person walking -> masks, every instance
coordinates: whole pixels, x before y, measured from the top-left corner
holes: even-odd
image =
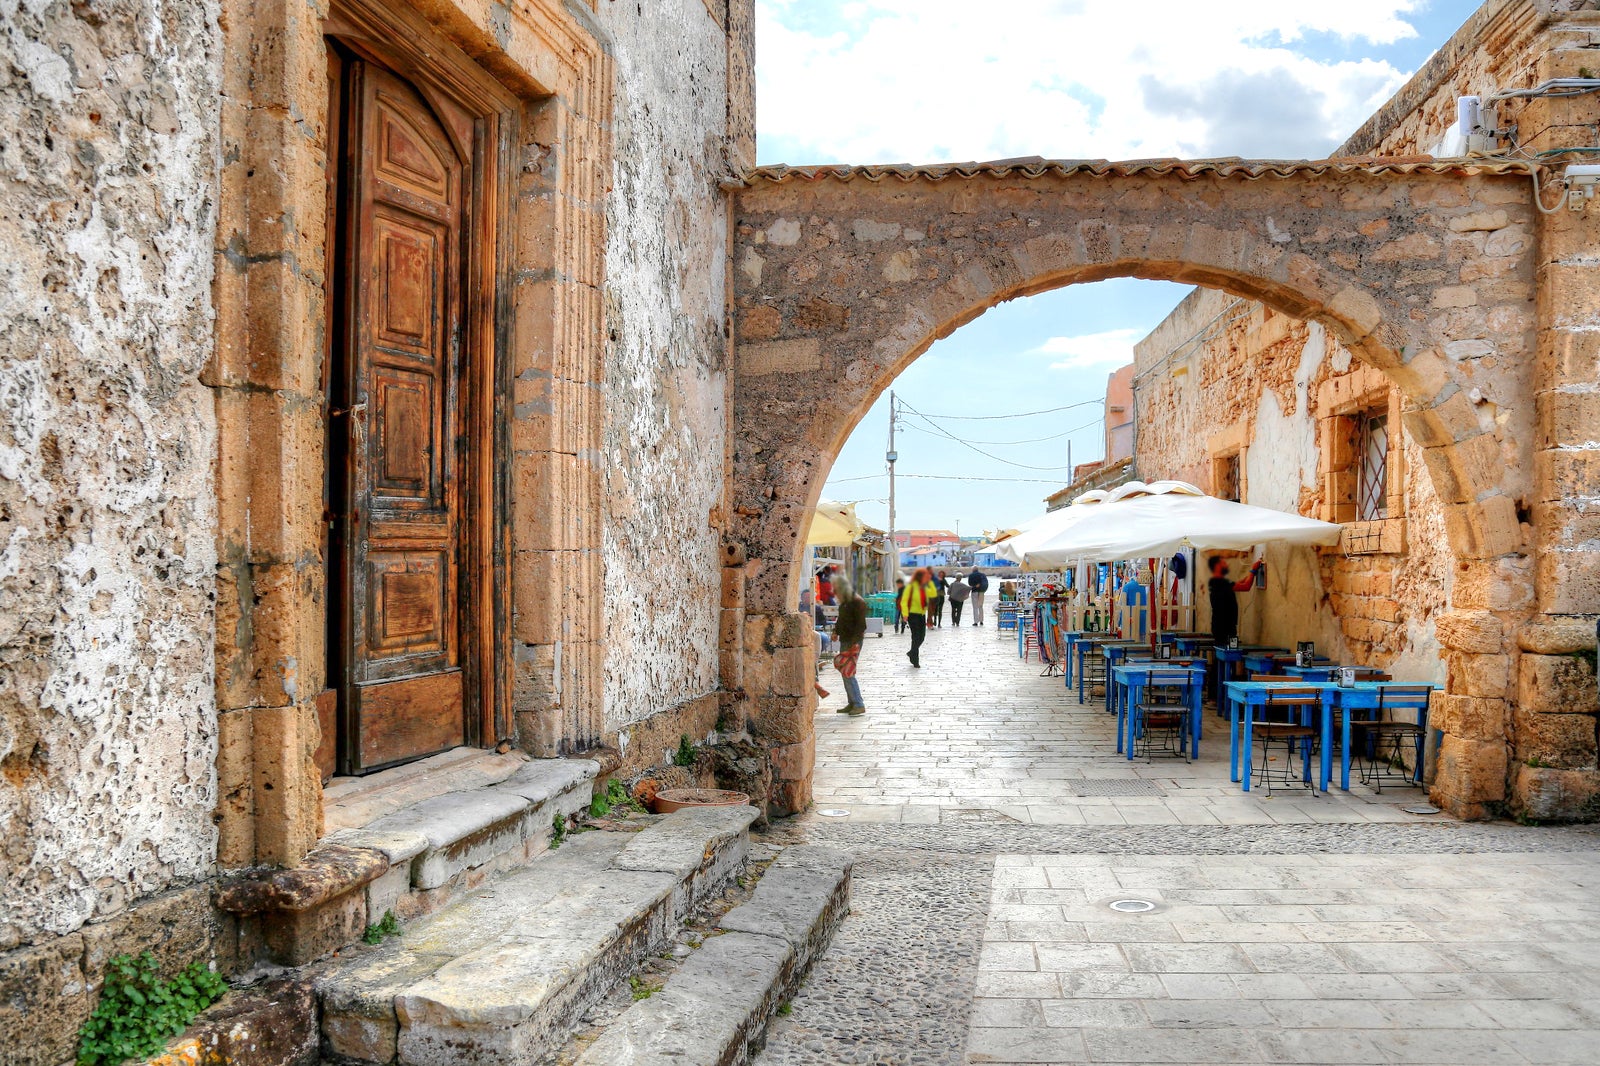
[[[838,608],[834,634],[839,643],[839,648],[834,657],[834,665],[843,680],[847,696],[847,704],[839,712],[858,717],[866,712],[856,674],[857,661],[863,644],[867,625],[867,605],[864,599],[855,592],[847,577],[841,576],[835,583],[835,592]]]
[[[941,570],[931,580],[937,591],[932,603],[929,617],[930,623],[933,627],[942,627],[944,610],[947,598],[948,584],[945,571]]]
[[[975,567],[966,579],[971,591],[971,601],[974,626],[984,626],[984,609],[985,595],[989,587],[989,580],[979,567]]]
[[[971,594],[971,588],[964,576],[958,574],[957,578],[949,584],[947,592],[951,614],[952,626],[960,627],[961,618],[965,604]]]
[[[897,575],[895,579],[895,598],[894,602],[895,610],[894,625],[896,634],[903,632],[906,627],[906,621],[904,613],[901,608],[901,600],[906,584],[905,577]]]
[[[913,667],[920,668],[919,651],[926,637],[927,615],[935,594],[935,588],[927,570],[919,567],[900,594],[899,603],[911,634],[911,646],[907,653]]]

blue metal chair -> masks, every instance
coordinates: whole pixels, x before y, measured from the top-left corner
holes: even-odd
[[[1187,762],[1191,760],[1189,718],[1197,699],[1193,689],[1204,681],[1187,672],[1164,673],[1157,671],[1151,673],[1145,684],[1141,699],[1132,709],[1134,720],[1131,726],[1134,739],[1134,756],[1143,755],[1148,762],[1158,753],[1166,757],[1181,757]]]

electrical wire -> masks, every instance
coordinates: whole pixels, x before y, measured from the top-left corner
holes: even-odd
[[[947,475],[899,474],[898,477],[918,479],[943,480],[973,482],[1035,483],[1039,484],[1060,485],[1060,479],[1023,478],[965,476]]]
[[[900,405],[903,410],[921,419],[939,435],[959,444],[993,461],[1021,469],[1044,471],[1058,471],[1066,469],[1064,465],[1039,466],[1040,465],[1019,463],[986,451],[943,429],[920,412],[901,400]]]
[[[1205,343],[1217,335],[1212,329],[1220,324],[1220,328],[1224,329],[1232,323],[1253,313],[1255,304],[1243,298],[1236,297],[1221,309],[1216,316],[1204,325],[1193,335],[1173,347],[1160,361],[1136,375],[1133,380],[1137,383],[1150,375],[1163,369],[1182,352],[1192,344]],[[1246,305],[1235,314],[1229,314],[1242,305]]]
[[[1012,446],[1039,443],[1060,439],[1104,421],[1103,416],[1094,421],[1082,426],[1045,437],[1016,441],[987,441],[977,440],[969,441],[970,444],[995,446]],[[931,432],[917,425],[907,425],[906,428],[912,429],[925,433]]]
[[[1529,171],[1533,184],[1534,204],[1541,213],[1546,215],[1558,213],[1566,203],[1570,195],[1570,190],[1564,189],[1561,197],[1554,206],[1548,208],[1544,205],[1538,170],[1536,168]]]
[[[1586,78],[1559,78],[1548,80],[1535,87],[1527,89],[1508,90],[1492,94],[1486,98],[1486,102],[1491,103],[1509,99],[1529,99],[1541,97],[1562,98],[1577,96],[1600,91],[1600,79]]]
[[[976,416],[972,415],[925,415],[922,417],[948,420],[1006,420],[1061,412],[1095,404],[1103,403],[1103,397],[1089,400],[1054,408],[1013,414]],[[905,406],[903,399],[899,405]]]

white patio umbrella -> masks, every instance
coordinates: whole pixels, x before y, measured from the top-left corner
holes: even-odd
[[[1338,543],[1341,526],[1284,512],[1211,497],[1187,483],[1167,481],[1150,483],[1130,482],[1113,491],[1106,501],[1089,509],[1075,521],[1045,536],[1033,537],[1020,546],[1026,565],[1036,568],[1058,568],[1073,562],[1168,557],[1181,548],[1241,550],[1267,543],[1322,545]]]
[[[992,545],[995,554],[1030,569],[1039,570],[1060,568],[1040,564],[1030,558],[1030,551],[1064,533],[1092,513],[1108,494],[1101,490],[1093,490],[1076,497],[1070,506],[1039,515],[1023,523],[1014,535]]]
[[[1242,550],[1268,543],[1318,545],[1338,543],[1340,525],[1206,495],[1193,485],[1180,481],[1130,482],[1112,491],[1104,502],[1089,509],[1084,517],[1050,537],[1025,545],[1026,565],[1038,568],[1060,567],[1072,562],[1102,562],[1127,559],[1150,559],[1156,587],[1152,589],[1150,634],[1153,647],[1158,640],[1161,578],[1154,572],[1161,561],[1185,547],[1201,550],[1227,549]]]

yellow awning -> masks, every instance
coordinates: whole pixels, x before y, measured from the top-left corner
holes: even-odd
[[[806,539],[806,545],[816,547],[851,546],[862,534],[865,525],[857,518],[853,504],[842,504],[829,501],[820,501],[814,513]]]

